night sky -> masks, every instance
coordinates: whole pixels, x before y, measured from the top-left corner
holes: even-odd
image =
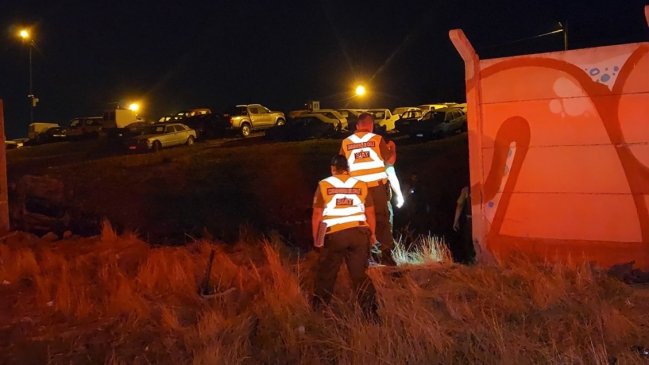
[[[28,48],[16,38],[19,25],[32,25],[37,47],[33,57],[34,91],[41,101],[35,112],[35,120],[65,123],[75,116],[101,115],[110,103],[144,100],[144,115],[152,119],[186,108],[206,106],[218,110],[240,103],[261,103],[273,109],[289,111],[312,99],[320,100],[323,107],[356,106],[349,99],[354,82],[361,81],[368,85],[372,98],[365,103],[377,107],[391,107],[429,102],[464,99],[463,64],[448,38],[448,29],[462,27],[482,58],[560,50],[563,46],[562,34],[516,42],[512,41],[556,30],[560,21],[568,21],[570,49],[649,40],[643,10],[646,0],[576,1],[486,1],[375,1],[311,0],[298,2],[264,0],[212,1],[92,1],[22,1],[0,0],[0,22],[3,32],[0,42],[0,98],[5,99],[5,131],[10,138],[25,136],[28,122]]]

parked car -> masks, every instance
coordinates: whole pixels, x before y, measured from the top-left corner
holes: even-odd
[[[229,129],[236,131],[243,137],[248,137],[253,130],[263,130],[278,125],[284,125],[286,120],[284,113],[272,111],[260,104],[250,104],[248,105],[238,105],[224,113],[224,117],[229,123]]]
[[[178,116],[191,117],[200,115],[204,115],[211,114],[212,110],[208,108],[196,108],[188,110],[187,110],[177,113]]]
[[[49,126],[45,129],[41,129],[36,133],[32,135],[36,136],[33,138],[29,138],[22,144],[25,146],[30,146],[63,141],[67,140],[67,136],[63,128],[57,125],[53,126]]]
[[[188,118],[196,116],[207,115],[212,114],[212,110],[208,108],[196,108],[194,109],[184,110],[180,111],[175,114],[167,115],[160,118],[157,122],[170,122],[183,123]]]
[[[67,128],[59,127],[54,127],[49,129],[43,134],[44,140],[41,142],[53,142],[64,141],[69,139],[66,129]]]
[[[384,127],[386,131],[390,131],[394,129],[396,120],[399,118],[397,115],[393,115],[389,109],[370,109],[366,111],[373,115],[375,123],[382,127]]]
[[[395,128],[399,133],[408,134],[410,133],[410,126],[414,123],[420,121],[423,115],[420,109],[417,108],[416,110],[407,111],[403,113],[399,119],[395,123]]]
[[[23,141],[11,140],[5,140],[5,149],[8,150],[21,148],[24,146],[24,142]]]
[[[197,134],[197,139],[201,140],[215,138],[224,136],[227,128],[229,127],[228,121],[219,113],[212,113],[208,114],[198,114],[184,119],[182,123],[195,130]]]
[[[398,107],[392,110],[392,115],[396,115],[400,117],[406,112],[413,111],[417,111],[421,112],[421,109],[417,107]]]
[[[165,123],[163,124],[157,123],[153,125],[145,127],[143,133],[130,139],[128,145],[128,150],[141,150],[157,152],[163,148],[184,144],[191,146],[197,138],[196,131],[181,123]]]
[[[178,123],[182,122],[185,118],[186,117],[176,114],[172,114],[174,115],[167,115],[162,117],[157,121],[160,123]]]
[[[68,127],[63,129],[63,134],[69,139],[97,138],[102,130],[103,126],[103,117],[99,116],[94,117],[78,117],[71,120]]]
[[[410,127],[410,137],[415,138],[434,138],[441,137],[466,130],[467,126],[466,114],[462,110],[462,108],[452,107],[431,111],[425,114],[419,122],[412,123]]]
[[[360,109],[343,109],[343,111],[348,111],[351,113],[355,113],[355,117],[348,121],[348,130],[353,132],[356,128],[356,124],[359,116],[363,113],[369,113],[373,115],[374,121],[374,133],[383,134],[387,132],[387,128],[385,120],[384,111],[386,110],[391,113],[388,109],[375,109],[374,108],[375,112],[370,112],[370,110]]]
[[[116,137],[124,134],[124,130],[126,127],[138,122],[145,122],[145,120],[136,113],[138,112],[128,109],[118,108],[113,109],[105,112],[103,118],[103,122],[102,133],[104,133],[110,137]]]
[[[365,110],[357,109],[338,109],[338,110],[343,116],[347,118],[348,125],[347,128],[350,132],[355,130],[355,126],[358,119],[358,117],[361,113],[365,112]]]
[[[146,128],[156,124],[156,123],[148,121],[138,121],[140,122],[135,122],[128,125],[121,129],[114,137],[120,138],[123,141],[127,141],[127,145],[130,138],[143,134]]]
[[[418,106],[418,108],[420,108],[424,114],[430,111],[449,107],[456,105],[458,103],[452,102],[441,102],[443,103],[423,104]]]
[[[45,141],[48,138],[46,134],[47,131],[52,128],[60,127],[59,123],[43,122],[37,122],[29,124],[27,137],[29,138],[31,144],[38,144]]]
[[[288,121],[285,125],[272,127],[266,131],[265,138],[272,140],[301,140],[317,138],[325,138],[334,136],[337,132],[334,125],[324,119],[322,115],[315,114],[308,116],[302,115]]]
[[[7,150],[12,149],[16,149],[24,147],[29,140],[28,138],[18,138],[16,139],[10,140],[6,140],[5,142],[5,146]]]
[[[320,109],[304,113],[298,115],[301,116],[319,116],[319,119],[333,125],[335,129],[339,131],[348,128],[348,123],[347,118],[344,117],[343,114],[336,110],[332,109]]]

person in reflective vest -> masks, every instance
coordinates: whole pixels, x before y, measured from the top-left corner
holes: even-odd
[[[313,305],[316,310],[323,304],[328,304],[331,299],[338,272],[343,261],[345,262],[361,307],[366,317],[373,320],[377,319],[377,306],[374,287],[367,274],[368,263],[375,224],[374,208],[368,190],[367,184],[350,176],[346,157],[340,155],[332,157],[331,166],[332,176],[320,181],[314,196],[312,223],[314,246],[322,249],[315,279]]]
[[[358,118],[355,133],[343,140],[340,153],[345,156],[348,162],[350,175],[355,178],[368,184],[368,193],[372,198],[376,215],[376,237],[380,246],[381,255],[380,260],[382,264],[395,266],[396,264],[392,256],[392,250],[394,246],[390,216],[388,176],[386,172],[386,161],[392,159],[392,153],[381,136],[373,133],[374,123],[372,115],[368,113],[362,113]]]

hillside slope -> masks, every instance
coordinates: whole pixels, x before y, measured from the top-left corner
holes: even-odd
[[[26,174],[47,175],[62,181],[71,195],[70,204],[82,212],[108,219],[119,229],[137,230],[146,240],[157,243],[180,243],[204,236],[206,231],[215,237],[228,241],[237,239],[241,227],[264,232],[277,231],[296,245],[304,245],[309,239],[310,204],[317,181],[329,175],[328,161],[338,150],[341,140],[322,140],[282,143],[270,143],[257,138],[244,140],[215,141],[167,150],[157,154],[118,154],[95,142],[69,143],[12,151],[8,155],[10,181],[15,182]],[[441,140],[415,144],[407,140],[397,141],[398,149],[397,171],[403,184],[413,171],[419,175],[421,203],[428,208],[417,213],[424,229],[438,235],[448,233],[451,226],[455,200],[468,175],[466,134]],[[397,212],[396,220],[399,226],[407,226],[407,205],[403,212]]]

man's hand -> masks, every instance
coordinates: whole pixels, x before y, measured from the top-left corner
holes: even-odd
[[[396,197],[396,206],[397,208],[401,208],[404,205],[405,201],[405,200],[402,194],[398,194]]]
[[[456,220],[453,225],[453,229],[456,233],[459,230],[460,226],[459,221]]]
[[[373,233],[370,237],[370,244],[371,246],[375,245],[376,241],[377,243],[378,241],[375,235]]]

